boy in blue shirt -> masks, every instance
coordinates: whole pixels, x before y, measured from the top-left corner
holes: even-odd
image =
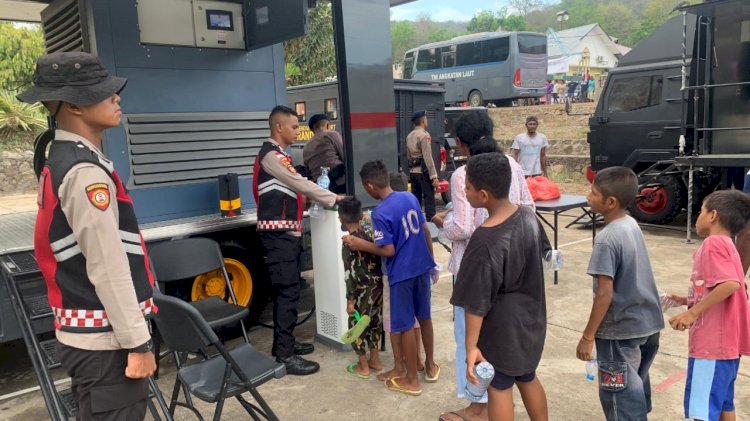
[[[426,355],[425,370],[425,382],[437,382],[440,371],[433,358],[433,329],[430,312],[431,273],[435,265],[432,255],[432,240],[419,204],[410,192],[395,192],[391,189],[388,170],[381,161],[371,161],[363,165],[360,175],[364,188],[370,196],[381,201],[372,213],[375,243],[352,236],[345,236],[342,241],[353,251],[361,251],[385,257],[390,291],[391,342],[395,359],[394,369],[385,374],[386,387],[390,390],[414,396],[420,395],[422,391],[417,374],[418,358],[414,328],[414,317],[418,319],[422,332]]]

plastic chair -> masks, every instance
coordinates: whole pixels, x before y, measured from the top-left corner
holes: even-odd
[[[188,303],[199,312],[213,330],[233,325],[239,321],[244,341],[250,343],[242,320],[249,314],[248,308],[232,303],[237,303],[236,297],[224,265],[223,257],[219,246],[214,240],[206,238],[186,238],[160,243],[152,247],[149,251],[149,256],[152,270],[158,284],[162,284],[161,291],[165,291],[164,284],[188,279],[221,268],[229,297],[222,297],[214,296]],[[155,329],[155,349],[157,357],[157,374],[159,362],[162,356],[160,352],[160,338],[162,334],[161,329]],[[231,297],[232,304],[224,300]],[[175,361],[179,363],[177,356]]]
[[[216,403],[213,420],[218,421],[221,417],[225,399],[235,397],[254,420],[260,420],[259,415],[269,420],[279,420],[256,388],[274,378],[279,379],[286,374],[285,366],[256,351],[252,346],[245,342],[230,350],[226,349],[213,330],[195,307],[175,297],[167,296],[155,290],[154,299],[158,311],[154,319],[162,335],[164,342],[172,349],[184,355],[197,352],[205,355],[208,346],[214,346],[219,352],[213,357],[178,369],[169,409],[169,413],[173,415],[177,405],[188,408],[201,420],[204,419],[192,403],[191,394],[206,402]],[[244,399],[240,394],[249,391],[260,408]],[[180,387],[185,390],[186,402],[178,402]]]

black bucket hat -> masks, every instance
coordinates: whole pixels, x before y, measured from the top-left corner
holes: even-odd
[[[83,106],[96,104],[121,91],[127,83],[127,79],[110,75],[99,59],[94,55],[83,52],[55,52],[38,58],[33,77],[34,86],[16,96],[18,100],[28,103],[33,103],[43,101],[62,101],[77,105]]]

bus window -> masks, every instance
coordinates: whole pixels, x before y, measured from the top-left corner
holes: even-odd
[[[499,62],[507,60],[510,52],[510,37],[503,37],[501,38],[490,39],[482,42],[482,62],[484,63]]]
[[[324,108],[326,116],[332,121],[337,120],[338,116],[337,103],[337,98],[329,98],[324,100]]]
[[[408,52],[405,56],[403,66],[403,78],[406,79],[411,79],[413,70],[414,60],[414,52]]]
[[[442,68],[448,68],[456,66],[456,46],[454,45],[452,46],[441,47],[441,60]]]
[[[457,47],[457,55],[456,66],[463,66],[479,64],[481,63],[481,42],[468,42],[470,43],[460,44]]]
[[[519,53],[524,54],[547,54],[547,38],[543,36],[535,35],[523,34],[519,34],[517,38],[518,38],[518,47]]]
[[[306,121],[306,106],[305,102],[296,102],[295,105],[295,112],[297,113],[299,122],[302,122]]]
[[[438,68],[436,57],[436,52],[434,47],[429,49],[419,50],[417,58],[417,70],[430,70]]]

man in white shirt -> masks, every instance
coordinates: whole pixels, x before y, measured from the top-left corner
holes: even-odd
[[[542,175],[547,178],[547,163],[546,150],[549,146],[548,138],[537,130],[539,124],[536,116],[528,116],[526,120],[526,127],[527,131],[516,136],[511,146],[513,158],[521,165],[527,177]]]

